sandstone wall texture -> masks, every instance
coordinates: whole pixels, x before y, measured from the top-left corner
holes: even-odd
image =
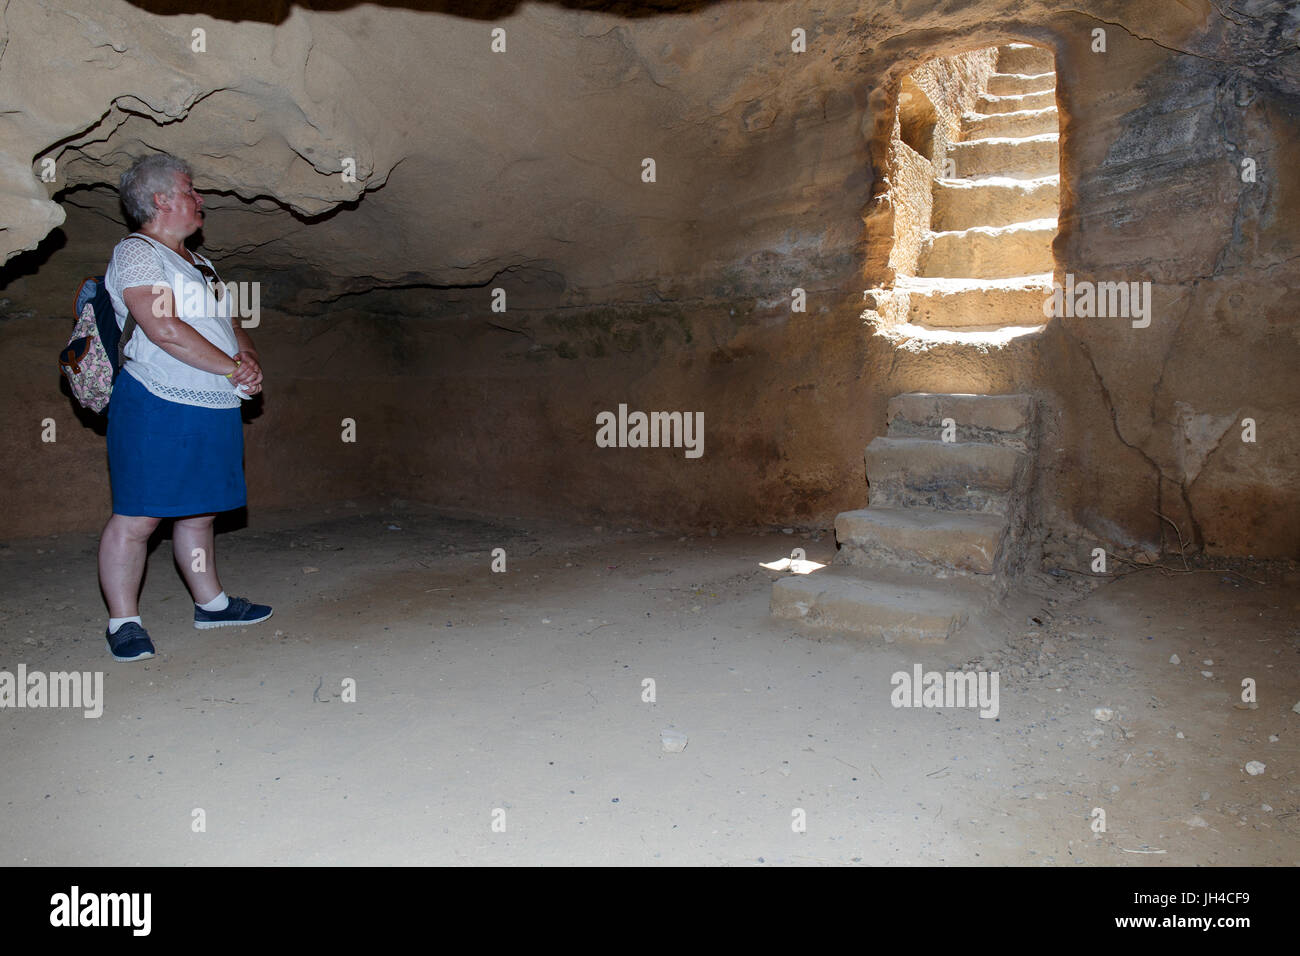
[[[891,144],[893,159],[887,184],[887,201],[880,203],[875,225],[879,229],[878,238],[881,243],[888,243],[892,235],[888,278],[916,274],[923,241],[932,220],[934,173],[933,164],[896,136]]]
[[[4,538],[98,526],[109,510],[102,439],[60,389],[54,358],[72,326],[69,302],[80,276],[99,271],[123,226],[113,185],[134,154],[163,148],[189,159],[209,200],[203,247],[229,280],[260,280],[267,389],[246,431],[252,508],[382,493],[488,513],[542,514],[679,527],[828,524],[836,512],[866,503],[862,449],[884,430],[886,402],[901,391],[1031,392],[1047,429],[1034,496],[1048,555],[1078,565],[1091,541],[1122,548],[1174,547],[1173,521],[1192,547],[1217,553],[1300,558],[1298,235],[1299,23],[1282,2],[986,2],[626,4],[600,12],[548,4],[279,7],[122,0],[9,0],[0,21],[0,322]],[[1119,318],[1063,318],[1001,350],[899,350],[863,325],[863,290],[891,276],[890,149],[902,77],[935,56],[974,52],[1012,39],[1044,45],[1057,56],[1063,208],[1054,254],[1060,278],[1153,282],[1154,314],[1146,329]],[[618,408],[705,412],[705,453],[595,447],[595,414]],[[357,419],[357,444],[339,442],[341,418]],[[493,288],[506,290],[507,312],[491,311]],[[1257,422],[1257,442],[1241,441],[1243,418]],[[806,290],[807,311],[791,311],[792,289]],[[56,421],[58,442],[41,441],[44,419]],[[495,28],[505,30],[506,53],[491,52]],[[806,53],[791,49],[796,27],[807,35]],[[643,159],[655,160],[655,182],[643,182]]]

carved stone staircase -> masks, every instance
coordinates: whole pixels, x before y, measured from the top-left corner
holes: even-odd
[[[831,565],[810,574],[787,576],[774,583],[770,609],[775,616],[885,640],[942,641],[956,633],[973,614],[1000,597],[1022,563],[1027,494],[1031,483],[1035,444],[1035,405],[1029,396],[913,393],[897,396],[889,402],[887,436],[874,439],[865,452],[870,506],[838,515],[834,524],[839,550]]]
[[[1025,44],[1009,44],[998,48],[997,72],[991,75],[975,111],[962,116],[959,140],[951,145],[947,158],[954,177],[934,180],[930,228],[922,247],[915,275],[897,275],[894,290],[907,295],[908,322],[919,327],[973,335],[996,329],[1041,327],[1044,323],[1043,301],[1051,293],[1053,273],[1052,244],[1057,232],[1059,201],[1059,121],[1055,98],[1055,63],[1049,50]]]

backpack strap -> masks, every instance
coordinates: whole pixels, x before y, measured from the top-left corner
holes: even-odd
[[[118,360],[117,365],[119,369],[123,367],[125,359],[124,352],[125,346],[135,328],[136,323],[128,307],[128,316],[124,324],[123,335],[119,338],[118,349]]]

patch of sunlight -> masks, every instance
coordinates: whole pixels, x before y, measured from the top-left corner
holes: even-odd
[[[827,566],[824,564],[803,559],[793,559],[788,557],[772,562],[760,562],[760,566],[775,571],[788,571],[795,574],[807,574]]]

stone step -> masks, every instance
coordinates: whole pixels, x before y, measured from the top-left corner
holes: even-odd
[[[1006,178],[1031,179],[1059,173],[1058,132],[1051,132],[1027,137],[993,137],[959,142],[951,145],[948,155],[955,165],[956,178],[973,178],[983,176],[996,176]]]
[[[963,230],[945,231],[930,234],[922,243],[920,276],[985,278],[1017,277],[1054,271],[1054,261],[1051,247],[1057,231],[1057,219],[1040,219],[1003,226],[978,226]]]
[[[992,114],[968,113],[962,117],[961,134],[963,140],[970,140],[993,137],[1023,137],[1059,132],[1059,115],[1056,105],[1044,108]]]
[[[1032,326],[1009,326],[1005,325],[971,326],[960,328],[951,328],[941,325],[925,326],[899,322],[894,331],[910,345],[915,342],[915,347],[927,349],[950,346],[964,348],[968,347],[978,350],[978,354],[987,357],[990,351],[1005,347],[1021,336],[1039,333],[1047,326],[1043,323]]]
[[[832,565],[810,574],[786,577],[774,582],[770,604],[773,616],[827,629],[857,633],[883,641],[942,642],[958,632],[986,602],[986,596],[978,586],[956,578],[937,584],[921,576],[877,569],[869,573],[857,567]]]
[[[1052,274],[996,279],[980,279],[941,277],[896,277],[895,293],[907,293],[907,322],[921,326],[953,329],[964,328],[1042,325],[1046,321],[1042,311],[1044,301],[1051,295]]]
[[[951,512],[925,508],[873,508],[840,513],[835,520],[835,534],[840,547],[836,562],[856,566],[881,565],[922,570],[944,577],[960,574],[970,574],[987,579],[993,572],[1000,544],[1007,527],[1006,519],[1001,516],[971,512]]]
[[[990,75],[987,84],[987,93],[994,95],[1019,95],[1054,90],[1056,85],[1056,75],[1054,71],[1030,74],[1020,73],[995,73]]]
[[[916,392],[897,395],[890,400],[887,407],[888,437],[941,439],[944,419],[952,419],[956,426],[956,435],[959,442],[981,442],[1025,449],[1034,418],[1035,405],[1031,396],[1021,393],[995,395],[985,394],[933,393]]]
[[[1028,462],[1026,452],[999,444],[954,442],[917,438],[876,437],[865,451],[870,507],[911,507],[922,506],[952,511],[972,511],[990,514],[1007,515],[1009,506],[1008,497],[1021,468]]]
[[[1032,179],[990,177],[971,179],[938,179],[934,183],[931,227],[935,232],[963,230],[977,226],[1001,226],[1038,219],[1055,219],[1059,211],[1059,174]]]
[[[1053,52],[1046,48],[1024,43],[1011,43],[998,48],[997,69],[1000,73],[1038,74],[1055,71],[1055,58]]]
[[[1036,93],[1000,96],[985,93],[978,96],[976,114],[993,114],[1042,109],[1055,105],[1055,90],[1049,90]]]

